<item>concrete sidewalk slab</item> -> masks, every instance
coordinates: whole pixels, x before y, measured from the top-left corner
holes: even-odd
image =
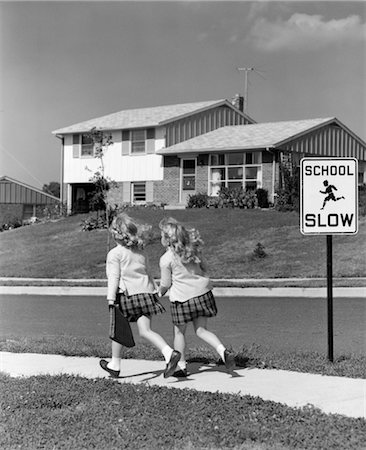
[[[215,287],[212,292],[218,297],[292,297],[323,298],[327,298],[327,288],[282,287],[273,287],[269,288],[263,287],[248,287],[244,288],[236,287]],[[69,286],[0,286],[0,295],[46,295],[69,296],[105,296],[107,291],[105,287]],[[333,298],[366,298],[366,287],[360,287],[346,288],[344,287],[333,287]]]
[[[153,361],[128,359],[121,362],[122,370],[121,377],[115,382],[136,384],[142,383],[152,386],[163,386],[171,388],[185,388],[208,392],[218,392],[232,394],[258,396],[264,400],[277,402],[298,408],[311,404],[326,413],[338,414],[356,418],[366,418],[366,380],[293,372],[281,370],[274,370],[239,368],[232,374],[226,373],[224,366],[217,366],[212,364],[192,363],[188,365],[190,374],[187,379],[163,378],[164,361]],[[41,354],[0,352],[0,370],[14,377],[40,375],[44,374],[57,375],[61,374],[76,375],[92,379],[97,378],[108,378],[109,376],[99,365],[99,358],[89,357],[68,357],[57,355],[47,355]]]

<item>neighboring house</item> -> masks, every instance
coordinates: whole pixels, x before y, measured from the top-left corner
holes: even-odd
[[[236,97],[232,103],[224,99],[212,101],[190,103],[126,110],[53,131],[53,134],[62,139],[63,196],[66,200],[69,212],[84,212],[88,210],[88,195],[94,187],[89,180],[101,164],[94,156],[93,144],[86,134],[94,127],[112,135],[113,144],[106,150],[104,159],[105,176],[119,183],[119,190],[115,193],[115,203],[128,202],[137,203],[150,202],[174,204],[185,203],[189,194],[203,190],[206,182],[202,184],[199,176],[195,185],[189,175],[199,170],[198,163],[190,158],[179,159],[179,170],[182,174],[183,183],[171,176],[176,176],[175,166],[177,162],[158,154],[160,150],[226,125],[242,125],[255,122],[242,112],[242,98]]]
[[[216,196],[222,186],[250,189],[262,188],[268,191],[270,201],[274,201],[275,192],[281,185],[281,165],[298,165],[302,156],[352,156],[359,160],[359,182],[365,182],[366,162],[366,143],[335,118],[299,120],[258,124],[242,112],[242,97],[236,96],[232,101],[222,100],[163,106],[122,111],[57,130],[52,133],[62,139],[63,181],[68,210],[78,212],[88,210],[88,194],[93,187],[89,180],[101,163],[93,155],[93,145],[86,135],[93,127],[111,134],[114,144],[108,148],[104,157],[105,175],[118,183],[120,187],[111,193],[109,200],[113,203],[162,203],[176,206],[185,205],[190,194],[201,193]]]
[[[21,222],[37,216],[44,207],[54,205],[60,203],[60,199],[28,185],[6,176],[2,176],[0,179],[0,225],[7,223],[12,223],[16,221]]]

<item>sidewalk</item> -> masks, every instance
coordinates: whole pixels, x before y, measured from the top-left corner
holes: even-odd
[[[126,383],[143,383],[150,386],[163,386],[171,388],[192,389],[199,391],[214,392],[242,395],[258,396],[264,400],[282,403],[292,407],[303,407],[307,405],[313,405],[325,413],[339,414],[350,417],[366,419],[366,380],[309,374],[279,370],[267,370],[263,369],[239,368],[232,374],[227,374],[224,367],[211,364],[190,363],[188,367],[190,374],[187,379],[163,378],[163,372],[165,365],[164,361],[129,360],[122,360],[122,376],[115,382]],[[109,378],[108,374],[99,367],[99,358],[89,357],[68,357],[57,355],[27,354],[0,352],[0,370],[14,377],[46,374],[55,375],[61,374],[78,375],[91,379],[100,378]]]

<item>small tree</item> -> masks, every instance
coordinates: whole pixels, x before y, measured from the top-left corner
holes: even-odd
[[[94,185],[94,190],[89,199],[89,203],[92,210],[96,211],[99,218],[99,211],[104,211],[107,228],[109,225],[109,208],[107,202],[107,191],[116,184],[116,182],[105,176],[104,155],[109,146],[113,144],[112,137],[110,134],[105,134],[104,130],[99,130],[93,127],[87,135],[92,140],[94,147],[94,156],[100,160],[100,166],[98,169],[90,179],[90,180]],[[108,232],[107,245],[109,251],[110,238]]]

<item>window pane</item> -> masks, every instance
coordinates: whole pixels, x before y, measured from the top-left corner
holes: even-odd
[[[218,181],[225,180],[225,169],[223,168],[219,168],[215,169],[211,169],[211,180],[214,182]]]
[[[213,166],[217,166],[224,165],[225,163],[225,155],[223,154],[212,154],[211,156],[211,160],[210,164]]]
[[[134,183],[133,186],[133,201],[135,202],[137,202],[142,201],[140,202],[146,201],[146,187],[145,183]]]
[[[252,152],[249,152],[245,153],[245,164],[253,164],[253,154]]]
[[[234,168],[228,168],[228,179],[242,179],[243,177],[243,168],[241,167],[236,167]]]
[[[195,188],[195,176],[184,176],[182,182],[183,180],[183,190],[194,190]]]
[[[93,144],[93,140],[90,136],[84,135],[82,135],[82,142],[83,146],[85,144]]]
[[[245,178],[248,179],[257,179],[258,168],[256,167],[246,167],[245,170]]]
[[[131,153],[145,153],[145,142],[132,142],[131,149]]]
[[[145,130],[132,130],[131,136],[131,140],[134,141],[144,141],[145,139]]]
[[[242,182],[228,182],[228,187],[232,189],[236,188],[237,189],[243,188],[241,187],[243,186]]]
[[[81,147],[81,156],[93,156],[93,144],[83,144]]]
[[[212,182],[211,184],[210,195],[213,196],[218,196],[220,190],[223,183],[219,182]]]
[[[241,153],[231,153],[227,154],[227,164],[230,165],[242,165],[243,163],[243,154]]]
[[[195,174],[195,169],[196,165],[195,164],[195,160],[183,160],[183,174]]]

